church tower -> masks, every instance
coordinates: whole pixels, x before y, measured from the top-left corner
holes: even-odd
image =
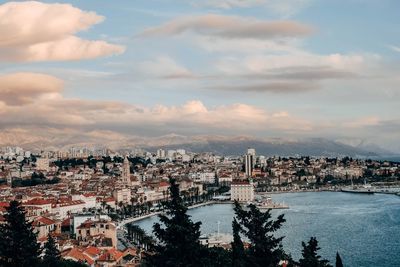
[[[122,184],[127,186],[130,185],[130,165],[129,161],[127,157],[125,157],[123,164],[123,168],[121,178],[121,182]]]

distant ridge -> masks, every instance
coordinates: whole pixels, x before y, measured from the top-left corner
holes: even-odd
[[[156,137],[145,137],[118,133],[111,131],[91,131],[84,133],[68,129],[42,128],[28,129],[16,129],[0,131],[0,146],[17,145],[27,149],[35,150],[46,149],[67,149],[71,147],[108,148],[115,150],[141,148],[153,151],[159,148],[170,149],[182,148],[194,152],[211,152],[222,155],[242,155],[248,147],[254,147],[259,155],[272,156],[297,156],[301,155],[334,157],[339,156],[364,157],[380,157],[387,156],[391,157],[396,155],[385,150],[375,145],[357,140],[330,140],[322,138],[291,139],[275,138],[264,139],[247,136],[233,136],[210,135],[186,136],[172,133],[167,135]]]

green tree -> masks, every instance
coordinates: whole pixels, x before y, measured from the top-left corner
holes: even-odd
[[[153,227],[153,233],[158,241],[153,250],[145,259],[145,266],[163,266],[167,267],[172,266],[177,267],[206,266],[207,254],[206,248],[200,244],[199,240],[200,234],[200,222],[193,223],[188,214],[187,215],[187,210],[179,193],[179,188],[174,179],[170,179],[170,191],[171,201],[166,203],[166,210],[165,214],[159,215],[160,222],[165,226],[163,228],[160,223],[155,223]]]
[[[241,228],[239,223],[238,223],[236,219],[234,219],[232,223],[233,237],[233,241],[231,245],[232,266],[235,267],[240,267],[245,266],[245,262],[246,256],[244,246],[240,236],[240,232]]]
[[[303,241],[302,244],[303,248],[302,253],[302,257],[299,261],[299,267],[331,267],[328,260],[323,259],[322,260],[320,255],[318,255],[318,250],[320,250],[317,239],[315,237],[311,237],[307,244],[306,245]]]
[[[55,241],[49,233],[48,237],[47,242],[44,247],[45,251],[45,254],[43,258],[43,266],[46,267],[56,267],[60,266],[61,260],[61,256],[59,250],[57,249]]]
[[[285,221],[283,214],[278,216],[276,220],[271,220],[271,210],[267,210],[266,212],[261,212],[255,205],[251,204],[247,206],[248,209],[244,210],[236,200],[234,206],[236,218],[240,225],[242,233],[247,237],[250,242],[250,246],[247,252],[248,265],[253,266],[274,267],[278,265],[279,261],[283,259],[287,259],[288,257],[283,250],[282,241],[283,237],[276,238],[274,234],[282,225]]]
[[[15,201],[11,201],[9,207],[7,208],[4,217],[6,223],[0,226],[0,266],[18,267],[23,266],[38,266],[40,251],[40,246],[37,242],[36,235],[33,231],[31,223],[26,220],[24,211],[19,202]]]
[[[342,260],[338,252],[337,251],[336,258],[336,267],[343,267],[343,265]]]

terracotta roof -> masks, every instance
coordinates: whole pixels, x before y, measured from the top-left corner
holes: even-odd
[[[245,180],[233,180],[231,185],[250,185],[250,182]]]
[[[162,180],[159,184],[160,187],[166,186],[170,186],[171,185],[167,182],[163,181]]]
[[[43,199],[36,199],[38,198],[34,199],[28,201],[22,204],[25,205],[37,205],[37,206],[41,205],[45,205],[52,204],[52,201]]]
[[[87,247],[84,251],[84,253],[85,253],[92,257],[92,258],[95,257],[100,254],[101,250],[100,249],[96,247],[90,246],[91,247]]]
[[[0,202],[0,207],[7,208],[5,207],[9,207],[9,202]]]
[[[123,252],[120,251],[113,248],[106,251],[99,257],[98,261],[117,261],[124,255]]]
[[[61,225],[63,226],[61,227],[66,227],[71,225],[70,222],[70,218],[67,218],[63,220]]]
[[[55,224],[55,221],[46,217],[41,216],[34,220],[35,221],[31,224],[34,226],[49,225]]]
[[[88,219],[89,220],[84,221],[82,224],[77,227],[77,229],[88,228],[90,228],[93,224],[94,222],[92,220]]]
[[[90,256],[84,254],[83,251],[77,248],[73,248],[62,256],[65,258],[72,258],[76,260],[77,261],[83,262],[87,262],[90,266],[91,265],[94,263],[94,260],[89,257]]]

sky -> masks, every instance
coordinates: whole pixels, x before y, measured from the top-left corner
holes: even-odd
[[[159,136],[168,134],[201,135],[253,136],[259,138],[300,138],[319,137],[353,143],[361,142],[372,143],[393,151],[400,152],[400,2],[395,0],[153,0],[81,1],[0,1],[0,132],[28,131],[34,135],[37,128],[61,129],[65,132],[88,132],[121,136]]]

